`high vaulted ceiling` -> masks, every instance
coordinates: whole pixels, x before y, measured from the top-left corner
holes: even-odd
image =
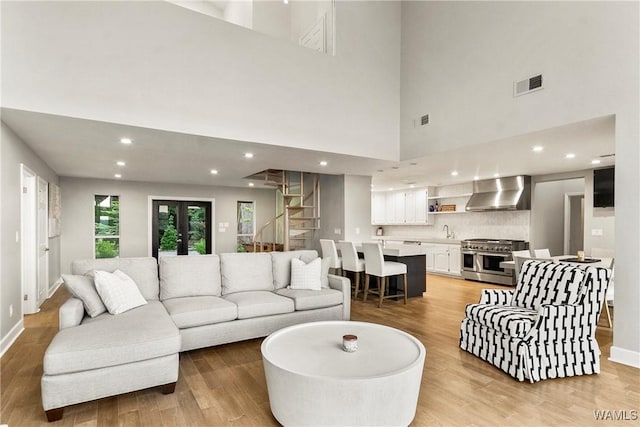
[[[265,169],[302,170],[312,172],[331,174],[371,175],[375,189],[406,188],[411,184],[416,186],[443,185],[472,181],[476,175],[480,179],[521,174],[536,175],[567,172],[614,164],[615,139],[614,135],[615,117],[606,116],[542,131],[435,154],[426,157],[395,162],[376,159],[207,137],[4,108],[2,112],[2,120],[61,176],[107,179],[115,179],[114,174],[121,174],[123,180],[228,186],[246,186],[249,181],[243,178]],[[122,137],[132,138],[133,144],[126,146],[119,142]],[[536,154],[531,149],[538,145],[544,148]],[[255,154],[252,159],[244,158],[246,151]],[[576,157],[568,159],[564,156],[572,152]],[[595,159],[602,161],[597,166],[590,163]],[[218,175],[211,175],[211,169],[218,169]],[[118,161],[124,161],[126,166],[117,166]],[[328,166],[321,166],[320,161],[326,161]],[[458,175],[452,176],[454,170]]]

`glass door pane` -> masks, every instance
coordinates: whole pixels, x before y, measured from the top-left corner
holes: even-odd
[[[156,210],[158,222],[157,230],[154,234],[156,239],[157,255],[158,257],[165,256],[174,256],[178,254],[177,248],[178,250],[177,211],[176,203],[168,202],[157,202],[157,206]]]
[[[206,215],[206,210],[204,206],[190,204],[187,206],[188,220],[188,229],[187,233],[188,237],[188,246],[187,251],[189,255],[208,254],[206,243],[207,228]]]

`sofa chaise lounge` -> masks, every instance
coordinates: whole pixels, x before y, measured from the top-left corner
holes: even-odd
[[[72,275],[64,278],[69,281],[80,276],[84,279],[96,270],[113,271],[120,270],[133,279],[147,303],[117,315],[105,313],[92,317],[88,315],[86,302],[73,296],[61,306],[59,313],[60,329],[45,352],[41,385],[43,407],[50,422],[60,419],[66,406],[151,387],[162,386],[162,393],[173,393],[178,376],[179,352],[266,336],[278,329],[298,323],[325,320],[350,320],[350,283],[347,278],[326,274],[321,290],[290,289],[290,265],[293,258],[317,258],[317,251],[302,251],[259,253],[237,253],[195,256],[161,257],[159,265],[154,258],[134,258],[82,260],[72,262]]]

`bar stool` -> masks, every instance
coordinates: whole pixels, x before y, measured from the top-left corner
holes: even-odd
[[[403,275],[403,284],[404,304],[407,304],[407,293],[408,289],[407,276],[407,266],[402,263],[388,261],[384,261],[384,259],[381,245],[378,243],[362,243],[365,260],[365,285],[363,301],[366,301],[369,288],[370,276],[376,276],[378,284],[378,289],[372,293],[379,295],[379,307],[382,307],[383,298],[395,298],[399,294],[391,295],[384,295],[388,289],[389,276]]]
[[[337,243],[337,248],[340,250],[342,262],[342,268],[343,272],[350,272],[354,273],[354,282],[355,288],[353,296],[355,300],[360,292],[360,273],[365,271],[365,261],[359,258],[353,242],[342,241]]]
[[[342,275],[342,261],[337,252],[336,245],[334,241],[330,239],[320,239],[322,254],[322,258],[331,258],[330,268],[335,269],[336,274]],[[338,274],[338,269],[340,271]]]

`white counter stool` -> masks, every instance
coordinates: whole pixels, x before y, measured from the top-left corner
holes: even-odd
[[[360,290],[360,273],[365,271],[365,261],[359,258],[353,242],[342,241],[337,244],[337,248],[340,250],[342,263],[342,270],[345,272],[350,272],[354,273],[354,289],[353,298],[356,299]]]
[[[526,250],[512,251],[512,255],[514,263],[515,277],[517,282],[521,268],[525,260],[532,259],[530,250]]]
[[[365,285],[363,301],[366,301],[368,293],[370,292],[369,288],[370,276],[376,276],[378,284],[378,289],[372,293],[379,295],[379,307],[382,307],[383,298],[395,298],[399,296],[398,294],[390,295],[384,295],[388,289],[389,276],[403,275],[403,284],[404,304],[407,304],[407,293],[408,289],[407,276],[407,268],[406,264],[397,262],[385,261],[383,255],[382,248],[379,243],[362,243],[365,261]]]
[[[342,260],[338,255],[336,245],[334,241],[330,239],[320,239],[321,248],[322,252],[322,258],[331,258],[331,263],[329,267],[335,270],[336,274],[342,275]]]
[[[535,258],[538,259],[550,259],[551,257],[550,251],[547,247],[542,249],[534,249],[533,252]]]

